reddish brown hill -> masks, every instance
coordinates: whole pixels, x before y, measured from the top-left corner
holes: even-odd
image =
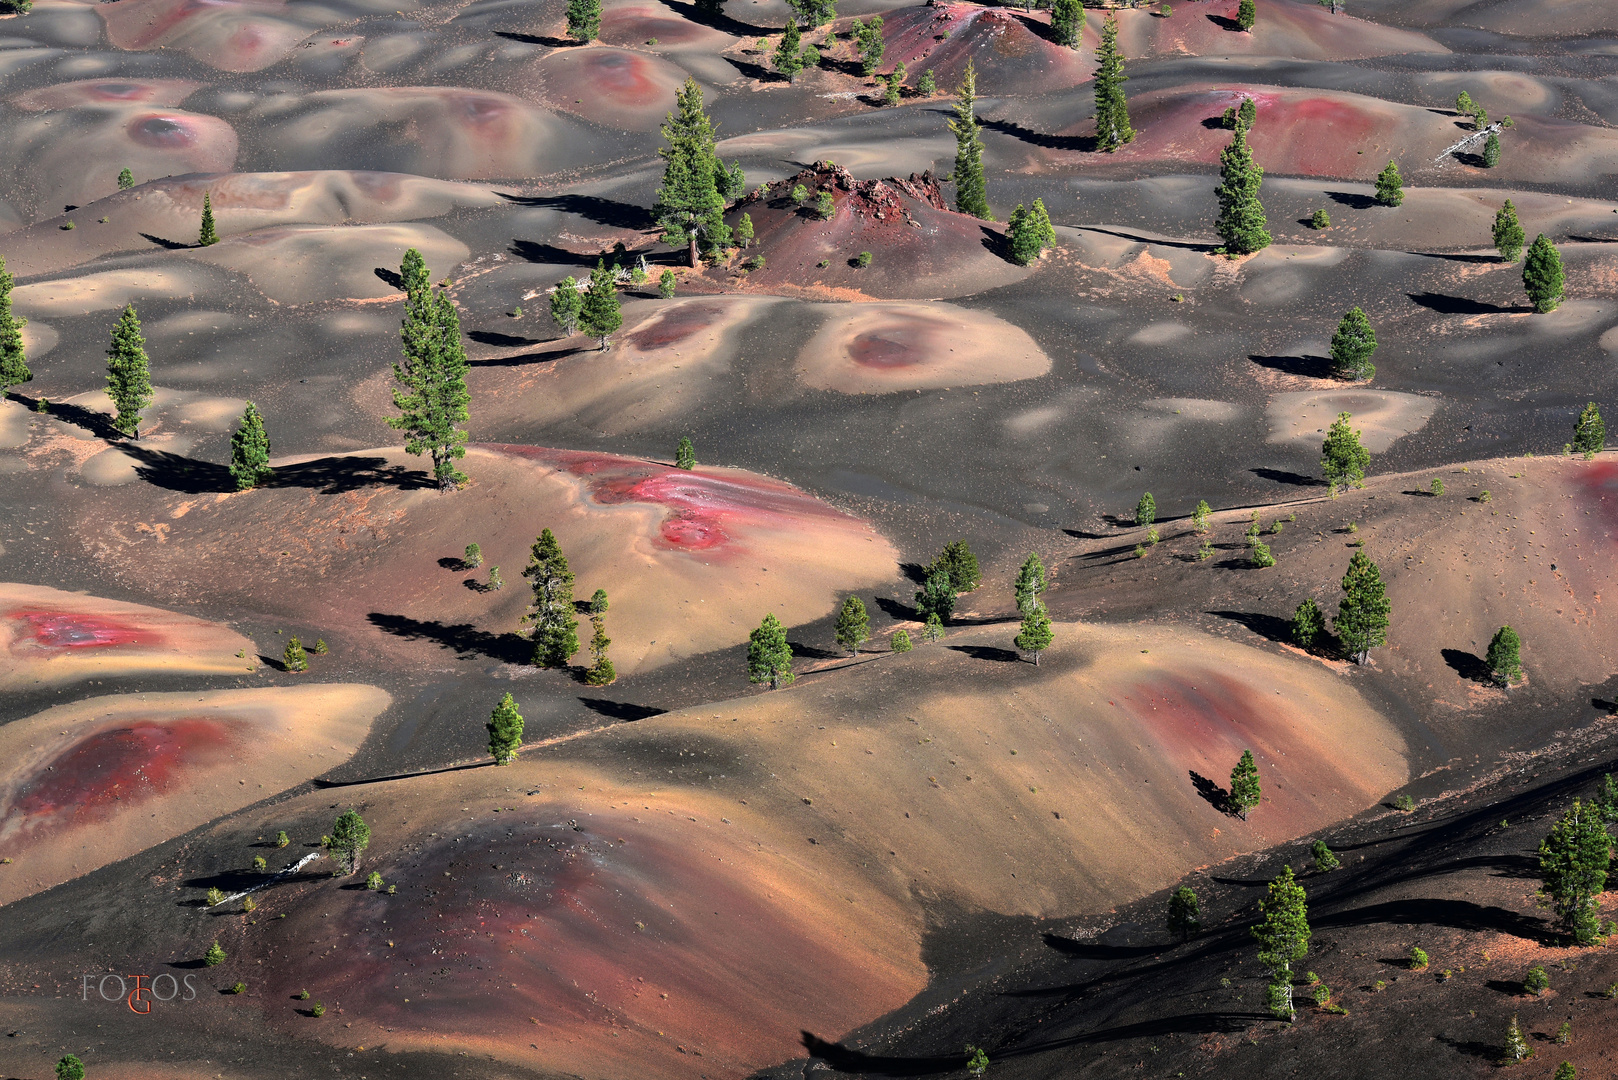
[[[1098,41],[1093,30],[1085,30],[1082,51],[1060,46],[1049,38],[1048,17],[1027,15],[1004,8],[986,8],[971,4],[941,3],[935,5],[904,9],[884,17],[884,34],[887,48],[882,72],[889,72],[897,62],[905,62],[912,84],[923,69],[931,69],[941,90],[955,87],[961,79],[968,58],[974,61],[980,94],[1035,93],[1071,88],[1091,78],[1094,48]]]

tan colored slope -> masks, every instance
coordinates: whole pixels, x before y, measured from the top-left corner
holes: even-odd
[[[1233,27],[1239,10],[1238,0],[1216,0],[1212,3],[1173,5],[1173,13],[1164,19],[1157,8],[1117,12],[1121,47],[1127,57],[1232,56],[1283,57],[1304,60],[1349,60],[1396,54],[1445,53],[1450,51],[1426,34],[1380,25],[1347,15],[1336,15],[1311,0],[1266,0],[1251,31],[1242,32]],[[1105,12],[1089,16],[1098,29]]]

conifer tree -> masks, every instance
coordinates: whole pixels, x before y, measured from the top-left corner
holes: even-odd
[[[1508,1025],[1505,1043],[1505,1059],[1509,1062],[1517,1062],[1525,1060],[1532,1056],[1534,1052],[1524,1035],[1521,1029],[1518,1016],[1514,1015]]]
[[[676,448],[675,463],[677,468],[688,470],[694,469],[696,462],[693,443],[688,436],[682,436]]]
[[[6,269],[4,260],[0,257],[0,398],[9,393],[10,387],[31,381],[33,376],[26,362],[25,347],[20,331],[27,321],[13,314],[11,296],[14,280],[13,275]]]
[[[915,593],[915,603],[919,614],[925,621],[935,616],[941,625],[952,614],[956,599],[956,591],[947,570],[934,567],[929,571],[922,588]]]
[[[1545,894],[1551,898],[1558,916],[1580,945],[1596,944],[1601,934],[1598,899],[1605,890],[1611,865],[1612,838],[1606,830],[1605,816],[1597,805],[1587,805],[1576,799],[1539,846],[1540,868]]]
[[[1026,615],[1039,601],[1040,594],[1047,588],[1046,570],[1037,553],[1031,552],[1020,568],[1014,584],[1014,595],[1019,613]]]
[[[589,604],[589,611],[593,614],[605,613],[609,608],[609,599],[605,589],[599,588],[592,594]]]
[[[1323,443],[1321,465],[1324,476],[1334,497],[1340,487],[1361,484],[1370,461],[1370,453],[1360,444],[1359,433],[1350,428],[1351,413],[1340,413],[1329,430]]]
[[[1209,531],[1209,522],[1211,514],[1211,508],[1205,500],[1199,500],[1192,516],[1193,527],[1196,533],[1203,534]]]
[[[533,664],[542,667],[565,667],[579,648],[572,592],[575,578],[552,530],[546,527],[532,546],[529,562],[522,575],[529,579],[533,596],[530,613],[523,618],[533,624]]]
[[[1510,263],[1515,262],[1520,256],[1526,241],[1526,235],[1520,223],[1513,203],[1508,198],[1494,220],[1493,239],[1503,262]]]
[[[1009,219],[1007,232],[1013,260],[1020,265],[1027,266],[1039,259],[1046,249],[1055,245],[1056,235],[1042,200],[1036,197],[1032,209],[1026,211],[1020,203]]]
[[[1223,240],[1226,253],[1235,256],[1248,255],[1267,247],[1271,241],[1264,210],[1260,197],[1264,171],[1253,159],[1244,130],[1238,126],[1230,145],[1221,154],[1221,185],[1216,189],[1220,210],[1215,229]]]
[[[1115,16],[1109,13],[1104,24],[1097,56],[1099,64],[1094,81],[1097,150],[1104,152],[1113,152],[1134,139],[1135,133],[1130,123],[1123,84],[1129,80],[1124,74],[1124,59],[1117,44],[1118,26]]]
[[[1524,262],[1523,279],[1525,290],[1537,313],[1545,314],[1554,311],[1562,302],[1565,276],[1559,252],[1548,238],[1540,233],[1529,250]]]
[[[918,93],[925,97],[931,97],[937,93],[936,80],[930,68],[925,69],[918,83],[917,88]]]
[[[1290,1020],[1295,1014],[1292,999],[1292,963],[1306,956],[1312,933],[1308,923],[1307,896],[1304,889],[1296,881],[1291,866],[1286,866],[1269,887],[1266,898],[1259,905],[1265,920],[1250,931],[1260,944],[1259,961],[1271,972],[1268,1002],[1273,1016]]]
[[[672,247],[689,246],[690,266],[697,269],[699,240],[707,252],[717,252],[730,244],[731,233],[723,218],[725,202],[721,189],[730,185],[729,173],[717,157],[713,124],[703,107],[703,91],[694,79],[689,76],[676,96],[676,110],[668,114],[660,131],[667,144],[658,152],[665,162],[665,171],[652,213],[663,230],[662,241]]]
[[[1356,305],[1344,314],[1331,340],[1330,353],[1335,373],[1358,380],[1374,378],[1376,368],[1370,361],[1378,346],[1375,332],[1363,310]]]
[[[1510,625],[1501,627],[1492,638],[1486,654],[1485,662],[1497,684],[1506,687],[1524,678],[1520,657],[1520,637]]]
[[[149,365],[140,324],[134,304],[127,304],[112,333],[108,357],[107,392],[117,409],[113,424],[116,429],[127,436],[137,438],[141,411],[153,401],[153,390],[150,380]]]
[[[299,637],[293,636],[289,640],[283,654],[283,666],[288,672],[295,673],[303,672],[308,670],[307,654]]]
[[[739,247],[745,249],[751,245],[755,236],[754,226],[749,213],[744,212],[741,216],[734,232],[734,237]]]
[[[1551,1080],[1576,1080],[1576,1068],[1568,1061],[1563,1061],[1557,1068]]]
[[[1371,649],[1385,645],[1391,609],[1377,565],[1366,556],[1363,550],[1357,550],[1342,581],[1343,594],[1333,626],[1347,655],[1358,664],[1365,664]]]
[[[905,64],[901,60],[894,67],[885,81],[884,102],[889,105],[895,105],[901,102],[903,80],[906,74]]]
[[[56,1080],[84,1080],[86,1073],[83,1063],[76,1055],[66,1054],[58,1061],[55,1067]],[[24,0],[19,4],[14,0],[13,4],[25,13],[30,8],[33,0]]]
[[[781,39],[772,57],[772,63],[776,70],[788,78],[789,83],[795,81],[796,74],[806,66],[802,54],[801,32],[796,18],[789,18]]]
[[[1313,598],[1308,597],[1298,605],[1290,625],[1290,633],[1294,644],[1306,650],[1315,647],[1325,630],[1323,614]]]
[[[929,568],[929,572],[941,570],[948,574],[953,588],[957,593],[973,591],[981,582],[981,573],[978,561],[965,539],[949,542]]]
[[[507,765],[517,757],[522,740],[524,727],[524,719],[518,710],[512,694],[507,692],[493,709],[486,727],[489,738],[488,750],[497,765]]]
[[[428,454],[433,464],[433,476],[442,492],[452,491],[467,479],[453,463],[464,457],[467,433],[456,425],[466,423],[470,398],[465,379],[469,369],[456,306],[445,293],[431,286],[429,273],[419,251],[411,247],[403,257],[400,276],[406,291],[405,314],[401,325],[402,361],[392,365],[398,386],[393,390],[393,402],[401,414],[384,422],[405,434],[405,452],[414,455]]]
[[[614,271],[606,267],[604,260],[598,260],[598,265],[591,275],[590,289],[583,298],[579,316],[579,327],[587,335],[598,338],[600,350],[605,351],[610,343],[610,335],[620,328],[623,322]]]
[[[341,814],[335,821],[326,847],[332,858],[337,861],[344,873],[351,875],[359,871],[360,857],[368,847],[371,837],[371,830],[360,814],[351,808]]]
[[[976,85],[974,63],[969,57],[962,81],[957,90],[956,119],[948,122],[949,129],[957,138],[957,151],[953,175],[956,186],[956,211],[985,220],[993,220],[987,200],[983,161],[983,146],[979,124],[975,116]]]
[[[1482,155],[1483,164],[1485,168],[1495,168],[1499,163],[1501,152],[1501,144],[1497,135],[1491,132],[1486,139]]]
[[[1375,199],[1379,204],[1390,207],[1396,207],[1402,204],[1404,197],[1402,178],[1396,162],[1390,160],[1389,164],[1377,175],[1375,189]]]
[[[1188,941],[1190,936],[1200,931],[1201,927],[1199,900],[1194,890],[1188,886],[1180,886],[1171,895],[1167,910],[1166,926],[1170,933],[1182,936],[1182,942]]]
[[[210,193],[205,191],[199,231],[199,246],[210,246],[219,242],[214,216],[211,207]]]
[[[117,183],[119,190],[126,190],[135,186],[135,180],[132,172],[129,168],[125,167],[120,172],[117,178]]]
[[[1582,455],[1588,461],[1605,448],[1605,426],[1596,402],[1589,402],[1582,411],[1577,422],[1571,448]],[[3,308],[0,308],[0,317],[3,317]]]
[[[1316,839],[1311,846],[1311,854],[1314,859],[1314,867],[1317,872],[1328,872],[1341,868],[1341,862],[1323,839]]]
[[[607,653],[612,640],[606,635],[603,611],[592,611],[591,620],[593,630],[590,647],[594,663],[586,675],[586,682],[593,686],[605,686],[616,680],[616,670]]]
[[[1156,507],[1155,500],[1151,492],[1145,492],[1138,501],[1134,514],[1134,523],[1137,527],[1150,526],[1156,522]]]
[[[922,632],[923,642],[932,643],[942,639],[945,635],[941,616],[937,612],[927,613]]]
[[[230,472],[239,491],[245,491],[273,479],[274,471],[269,466],[270,441],[264,426],[262,416],[254,402],[247,400],[240,424],[232,438]]]
[[[836,622],[835,635],[837,643],[842,647],[849,650],[851,655],[858,656],[860,645],[869,639],[869,617],[863,602],[856,596],[850,596],[843,603]]]
[[[1250,133],[1256,120],[1256,101],[1251,97],[1245,95],[1236,113],[1235,120],[1236,126],[1245,133]]]
[[[571,335],[577,330],[583,303],[576,279],[569,275],[559,283],[551,295],[550,308],[552,319],[565,333]]]
[[[227,960],[227,955],[216,939],[205,952],[203,959],[205,966],[217,966]]]
[[[1084,22],[1084,9],[1082,0],[1054,0],[1051,7],[1050,25],[1053,37],[1058,44],[1076,49],[1080,47]]]
[[[883,19],[878,15],[872,17],[868,23],[856,18],[851,26],[856,51],[861,61],[863,76],[868,77],[873,75],[885,55],[885,41],[883,35]]]
[[[787,0],[788,4],[804,27],[815,27],[823,25],[834,20],[836,16],[836,0]]]
[[[750,633],[747,658],[750,681],[756,684],[768,682],[771,690],[793,683],[794,677],[791,669],[792,653],[786,638],[785,628],[773,613],[767,613],[758,628]]]
[[[1256,9],[1254,0],[1241,0],[1238,7],[1237,26],[1240,31],[1250,31],[1256,23]]]
[[[566,13],[567,35],[582,43],[592,41],[599,36],[602,13],[602,0],[569,0]]]
[[[1228,805],[1245,821],[1249,812],[1261,803],[1261,786],[1260,775],[1254,758],[1250,750],[1245,749],[1231,775]]]
[[[894,631],[890,637],[890,650],[895,653],[905,653],[913,650],[913,645],[908,631],[901,629]]]
[[[1014,641],[1015,646],[1021,651],[1033,654],[1035,666],[1039,666],[1041,653],[1053,643],[1053,633],[1049,613],[1043,604],[1036,601],[1032,607],[1023,614],[1020,630]]]
[[[1468,91],[1462,90],[1458,95],[1456,102],[1456,111],[1462,115],[1470,118],[1474,114],[1475,105]]]

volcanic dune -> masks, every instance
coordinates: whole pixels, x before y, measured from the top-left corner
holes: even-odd
[[[943,303],[894,302],[852,305],[827,312],[823,327],[797,357],[798,377],[809,387],[847,393],[882,393],[949,386],[982,385],[1039,377],[1050,371],[1050,359],[1024,330],[987,312]]]
[[[1488,0],[1359,0],[1354,9],[1372,18],[1410,26],[1437,27],[1455,25],[1474,27],[1516,37],[1575,37],[1585,35],[1618,34],[1618,9],[1605,0],[1514,0],[1510,3],[1499,3]]]
[[[0,727],[0,848],[13,863],[0,878],[1,905],[91,871],[294,786],[347,760],[362,742],[372,720],[389,705],[390,696],[375,687],[353,684],[326,684],[307,687],[109,696],[65,704]]]
[[[645,48],[648,41],[656,41],[655,50],[679,52],[692,51],[721,52],[736,40],[730,35],[680,16],[679,9],[656,3],[615,3],[603,11],[600,40],[609,45]]]
[[[1372,453],[1383,453],[1398,439],[1421,429],[1441,404],[1438,398],[1366,388],[1346,390],[1288,392],[1276,395],[1266,409],[1271,430],[1267,441],[1273,444],[1300,443],[1312,448],[1324,442],[1325,432],[1342,412],[1351,414],[1351,427],[1358,433],[1362,445]]]
[[[744,288],[816,298],[930,299],[968,295],[1012,283],[1033,272],[1004,256],[1004,228],[949,209],[931,172],[907,179],[857,181],[846,168],[825,161],[793,176],[758,189],[739,202],[726,217],[733,228],[744,212],[753,220],[757,252],[765,258],[765,267],[748,273]],[[833,212],[823,221],[813,207],[820,192],[832,194]],[[790,195],[800,185],[808,194],[801,206]],[[869,266],[856,265],[862,251],[873,255]]]
[[[0,582],[0,689],[15,691],[42,685],[60,685],[93,677],[114,677],[163,672],[178,674],[217,674],[241,672],[254,663],[231,655],[234,651],[252,651],[253,643],[216,623],[151,607],[28,584]]]
[[[820,502],[790,485],[741,470],[703,467],[690,471],[632,458],[518,446],[471,447],[462,466],[474,481],[465,491],[444,497],[421,482],[420,462],[394,449],[276,464],[282,477],[271,487],[247,493],[170,499],[166,509],[142,495],[122,522],[99,506],[80,526],[98,551],[151,588],[214,598],[276,597],[277,607],[322,629],[366,635],[374,648],[408,651],[417,661],[445,647],[469,655],[525,663],[530,648],[516,635],[530,596],[520,573],[539,530],[551,527],[569,558],[581,601],[603,587],[612,599],[608,622],[616,668],[625,674],[742,642],[767,611],[793,626],[832,612],[846,591],[893,579],[898,572],[894,547],[866,523]],[[480,543],[487,566],[475,573],[458,573],[456,558],[470,541]],[[135,524],[162,517],[163,543],[147,543]],[[488,564],[501,567],[508,586],[498,593],[485,588]]]
[[[571,112],[595,124],[630,131],[657,131],[687,75],[685,71],[667,60],[635,50],[601,47],[555,51],[537,61],[531,74],[520,74],[515,78],[518,85],[533,78],[543,101],[554,109]]]
[[[951,2],[942,2],[884,13],[885,58],[878,70],[883,75],[902,61],[907,67],[906,83],[913,86],[924,69],[930,69],[940,90],[952,90],[962,80],[968,59],[974,63],[980,95],[1049,93],[1069,89],[1089,79],[1093,70],[1097,28],[1087,27],[1079,51],[1051,41],[1047,15],[1034,16],[1013,10]],[[847,33],[848,25],[839,23],[839,32]]]
[[[388,299],[400,296],[398,288],[378,275],[375,268],[396,266],[406,250],[415,247],[432,267],[447,267],[465,260],[471,252],[465,244],[432,225],[422,224],[357,225],[338,230],[318,225],[274,227],[243,234],[188,254],[189,258],[233,270],[246,276],[267,297],[281,304],[297,304],[338,299]]]
[[[1385,26],[1331,11],[1310,0],[1267,0],[1253,29],[1246,32],[1235,29],[1240,0],[1218,0],[1181,6],[1168,18],[1149,10],[1118,11],[1120,47],[1127,57],[1218,56],[1284,57],[1299,60],[1336,61],[1405,54],[1446,53],[1450,50],[1424,34]]]
[[[184,0],[127,0],[118,6],[94,5],[107,24],[108,37],[117,48],[134,51],[172,49],[223,72],[257,72],[289,56],[299,43],[329,21],[345,22],[366,14],[384,14],[399,8],[415,8],[414,1],[388,0],[395,8],[360,0],[303,6],[282,0],[213,0],[203,5]]]

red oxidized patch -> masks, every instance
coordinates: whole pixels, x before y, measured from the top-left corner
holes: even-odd
[[[197,141],[197,133],[187,121],[179,117],[146,114],[131,120],[127,128],[130,139],[139,144],[165,149],[189,147]]]
[[[90,648],[128,646],[150,646],[160,644],[162,638],[146,628],[114,618],[78,613],[32,610],[14,610],[3,617],[22,626],[14,644],[28,643],[37,648],[70,650]]]

